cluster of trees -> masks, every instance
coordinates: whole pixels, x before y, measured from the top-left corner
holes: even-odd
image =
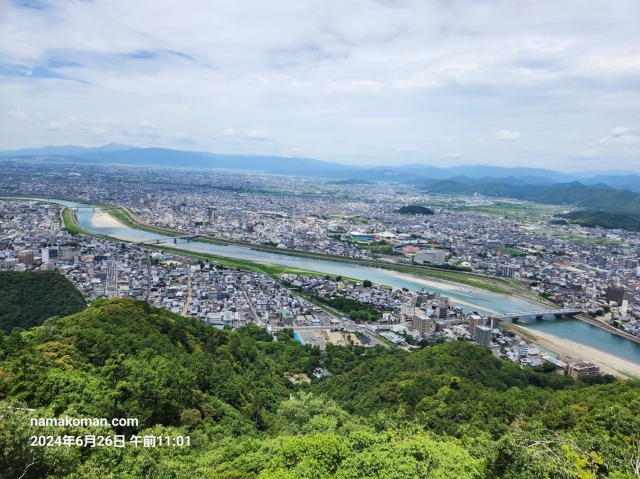
[[[48,318],[52,316],[66,316],[83,310],[86,306],[84,297],[67,278],[57,272],[51,271],[21,272],[11,271],[0,271],[0,330],[9,334],[14,327],[27,329],[41,324]]]
[[[377,321],[382,317],[382,313],[372,306],[361,302],[354,299],[341,296],[324,297],[320,296],[314,296],[314,298],[326,304],[339,311],[346,313],[353,321]],[[369,286],[371,286],[371,282],[365,279],[365,283],[368,282]]]
[[[396,211],[401,214],[420,215],[432,215],[435,213],[432,209],[419,205],[409,205],[401,207]]]
[[[640,219],[637,215],[628,214],[617,211],[605,211],[583,210],[579,210],[567,213],[554,215],[555,217],[566,223],[568,219],[572,223],[588,227],[594,227],[598,226],[607,229],[624,229],[630,231],[640,231]]]
[[[495,358],[488,349],[461,341],[434,345],[417,351],[327,344],[327,351],[295,341],[291,328],[278,331],[275,340],[267,331],[252,324],[237,331],[211,329],[197,319],[183,317],[128,299],[97,300],[85,311],[63,318],[52,318],[32,330],[0,334],[0,476],[8,478],[188,477],[245,478],[480,478],[638,478],[640,463],[640,381],[616,381],[603,377],[605,384],[591,385],[541,369],[524,368]],[[189,447],[123,448],[31,447],[30,436],[65,434],[191,436]],[[29,418],[65,416],[76,417],[138,417],[140,425],[114,428],[51,427],[31,428]],[[294,373],[311,373],[316,367],[328,368],[334,376],[296,385],[286,378]]]
[[[378,321],[382,316],[382,312],[378,310],[374,307],[351,298],[340,296],[333,296],[329,297],[312,294],[306,296],[314,300],[327,305],[349,316],[352,320],[360,322],[363,321]],[[283,281],[283,285],[305,296],[304,290],[301,286],[294,287],[289,281]],[[369,280],[364,280],[362,285],[366,288],[372,287],[373,283]],[[335,281],[341,281],[343,277],[337,276]],[[330,276],[326,275],[325,279],[329,280]]]
[[[440,269],[456,271],[468,272],[472,272],[474,270],[473,269],[469,267],[465,267],[457,265],[453,265],[446,263],[442,263],[444,264],[433,264],[428,266],[430,267]]]

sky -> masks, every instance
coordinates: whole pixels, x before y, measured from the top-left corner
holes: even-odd
[[[343,0],[181,0],[0,0],[0,150],[56,145],[97,146],[113,142],[136,146],[312,158],[348,164],[370,165],[425,164],[440,166],[475,164],[540,167],[566,171],[602,169],[640,170],[640,8],[639,0]]]

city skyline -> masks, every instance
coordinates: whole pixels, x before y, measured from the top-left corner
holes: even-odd
[[[145,147],[308,158],[353,165],[429,164],[440,167],[474,164],[539,167],[568,171],[603,169],[634,170],[640,148],[640,57],[636,47],[640,36],[634,23],[640,8],[634,1],[617,2],[615,10],[606,2],[562,2],[390,2],[231,4],[192,1],[181,8],[162,2],[49,2],[33,0],[8,2],[0,20],[0,74],[7,93],[0,101],[1,150],[68,144],[94,146],[116,142]]]

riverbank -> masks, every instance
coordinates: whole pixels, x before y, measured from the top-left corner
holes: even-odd
[[[234,246],[245,247],[258,251],[289,256],[297,256],[306,258],[333,261],[383,269],[407,274],[465,285],[500,294],[512,295],[530,301],[534,301],[546,306],[550,306],[544,299],[528,291],[511,281],[497,278],[492,278],[472,273],[452,271],[417,265],[405,265],[383,262],[385,261],[359,259],[329,254],[278,248],[266,245],[250,244],[244,242],[219,238],[207,235],[198,238],[198,242],[209,243],[224,246]],[[146,222],[127,209],[102,204],[92,203],[97,206],[104,208],[106,212],[124,225],[134,229],[170,236],[177,236],[185,233],[152,225]]]
[[[224,239],[208,235],[204,235],[198,238],[198,242],[207,243],[223,246],[237,246],[268,253],[344,263],[382,269],[420,277],[459,284],[499,294],[508,295],[524,300],[538,303],[547,307],[554,305],[511,280],[484,276],[476,273],[455,271],[420,265],[407,265],[387,262],[380,260],[372,260],[348,257],[330,254],[278,248],[272,246],[248,243],[235,240]],[[168,228],[160,227],[149,224],[127,209],[105,203],[93,201],[89,203],[115,219],[119,224],[117,225],[170,237],[184,235],[185,231],[175,231]],[[35,200],[48,201],[40,198],[31,198]],[[67,201],[77,201],[68,197]],[[134,240],[128,237],[129,242]]]
[[[70,234],[81,234],[94,237],[99,238],[110,241],[123,241],[104,235],[100,234],[96,234],[89,232],[82,228],[79,224],[74,210],[67,207],[64,207],[61,213],[62,223],[63,221],[63,227],[67,229]],[[118,222],[117,226],[121,226]]]
[[[68,208],[64,208],[61,213],[64,229],[65,227],[70,234],[89,234],[80,227],[75,216],[74,212]]]
[[[421,278],[414,277],[409,278],[413,281],[424,285],[428,288],[438,288],[447,292],[453,293],[464,294],[467,290],[456,283],[452,282],[446,282],[443,280],[436,282]],[[499,314],[498,312],[473,304],[472,302],[463,300],[457,297],[453,301],[454,303],[463,305],[472,308],[478,308],[490,314]],[[392,271],[391,276],[401,279],[407,279],[407,275]]]
[[[616,335],[634,342],[640,344],[640,338],[621,330],[617,329],[601,320],[589,316],[585,314],[576,315],[576,319],[578,319],[600,328],[609,332]]]
[[[509,324],[504,326],[508,329],[518,333],[525,339],[559,355],[574,358],[581,358],[586,361],[598,366],[603,374],[610,374],[621,379],[640,378],[640,365],[582,344],[555,336],[537,329],[531,329],[521,324],[517,325]]]
[[[346,274],[346,268],[335,267],[324,270],[325,265],[316,265],[320,270],[311,271],[316,268],[299,269],[301,265],[310,265],[313,261],[301,261],[295,260],[286,264],[280,264],[274,256],[264,257],[247,249],[247,260],[243,255],[236,258],[230,257],[222,251],[227,248],[218,248],[210,252],[205,250],[211,246],[194,242],[184,244],[191,250],[184,250],[180,247],[173,248],[169,245],[148,245],[147,247],[171,252],[177,254],[194,258],[214,261],[223,265],[244,270],[265,273],[273,277],[278,277],[284,273],[292,273],[304,275],[323,276],[330,275],[353,276]],[[384,282],[386,277],[396,287],[408,287],[418,291],[423,285],[426,289],[439,291],[444,295],[452,295],[453,302],[474,310],[480,310],[487,311],[487,306],[494,311],[504,311],[505,305],[515,297],[505,296],[484,306],[478,306],[485,301],[484,296],[477,296],[478,291],[452,282],[444,284],[437,280],[432,280],[427,277],[410,277],[412,285],[405,283],[404,274],[385,270],[384,274],[385,278],[381,277],[382,269],[378,268],[379,273],[373,270],[366,273],[373,275],[368,278],[382,284],[390,284]],[[602,370],[621,377],[640,375],[633,366],[629,367],[623,364],[617,364],[608,369],[611,353],[616,354],[618,350],[614,348],[604,348],[608,355],[597,362],[603,366]],[[82,224],[88,229],[94,230],[92,221],[95,212],[81,210]],[[602,349],[590,341],[583,342],[579,345],[585,344],[592,348]],[[575,347],[570,355],[581,356],[579,347]],[[558,336],[562,338],[573,339],[573,332]],[[631,364],[640,364],[640,360],[636,361],[624,355]],[[587,357],[592,360],[596,356],[591,354]],[[107,238],[118,242],[118,238]],[[551,351],[559,348],[549,347]],[[514,312],[519,309],[509,309]],[[611,359],[612,365],[616,359]],[[552,338],[559,338],[552,334]],[[476,300],[483,301],[477,304]],[[117,232],[119,239],[121,233]],[[238,254],[235,250],[233,254]]]
[[[111,215],[102,210],[98,210],[93,217],[92,222],[93,226],[97,228],[101,228],[122,227],[123,225]]]
[[[147,244],[145,247],[161,250],[197,259],[212,261],[228,267],[241,269],[247,271],[263,273],[267,274],[274,278],[278,278],[283,274],[296,274],[304,276],[326,276],[326,273],[269,263],[235,258],[204,252],[187,250],[169,245],[161,245]],[[444,294],[450,293],[456,296],[451,298],[453,303],[474,310],[481,311],[491,314],[496,311],[475,302],[473,295],[467,299],[458,297],[461,295],[465,296],[472,292],[468,288],[457,283],[440,280],[429,281],[428,278],[412,276],[403,273],[389,272],[390,276],[402,280],[415,282],[432,289],[444,288]],[[103,223],[107,228],[114,227],[128,228],[119,219],[111,217],[108,212],[97,210],[91,218],[92,227],[98,227]],[[74,221],[73,227],[76,232],[97,236],[85,231]],[[350,278],[342,273],[344,279],[358,282],[362,279]],[[125,239],[135,242],[135,238],[127,238],[119,234],[118,238]],[[75,216],[71,209],[70,215],[75,221]],[[113,238],[100,236],[106,239],[116,240]],[[379,284],[385,284],[378,279]]]

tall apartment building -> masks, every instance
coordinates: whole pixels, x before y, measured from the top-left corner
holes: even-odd
[[[413,318],[415,313],[415,304],[412,300],[408,302],[404,303],[401,306],[401,317],[403,321],[412,321]]]
[[[476,327],[484,325],[483,324],[483,320],[481,316],[476,314],[473,314],[469,315],[469,332],[472,338],[475,338],[475,333]]]
[[[207,213],[208,219],[212,221],[216,221],[218,218],[218,211],[217,207],[213,206],[208,206],[207,209]]]
[[[18,263],[18,259],[16,258],[6,258],[4,261],[4,268],[9,269],[13,269]]]
[[[423,337],[427,337],[434,333],[435,329],[435,320],[430,316],[422,312],[419,312],[414,315],[413,324],[413,329],[417,330]]]
[[[474,339],[477,344],[484,346],[490,346],[491,341],[492,337],[492,331],[490,327],[484,326],[476,326],[475,330]]]
[[[106,278],[105,293],[109,298],[113,297],[117,297],[118,293],[118,288],[117,281],[118,277],[117,270],[117,262],[112,260],[107,261],[107,271]]]
[[[610,302],[615,301],[619,305],[621,305],[623,300],[625,299],[625,295],[626,291],[624,287],[618,285],[616,286],[608,286],[605,293],[605,301]]]
[[[34,263],[34,257],[35,259],[34,251],[32,250],[24,250],[18,252],[18,262],[22,264],[30,265]]]

